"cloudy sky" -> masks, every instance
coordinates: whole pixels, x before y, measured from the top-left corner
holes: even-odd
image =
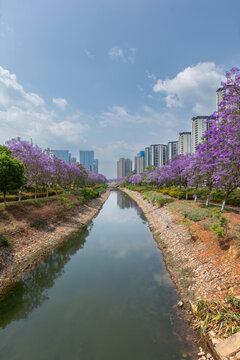
[[[41,0],[0,0],[0,143],[17,136],[27,140],[31,139],[40,146],[55,149],[69,149],[73,155],[78,156],[80,150],[92,149],[99,160],[100,171],[108,177],[116,177],[116,161],[121,157],[132,157],[140,150],[152,143],[165,143],[177,139],[179,131],[189,131],[192,117],[198,115],[207,115],[215,110],[215,93],[223,78],[225,71],[234,66],[240,67],[240,0]]]

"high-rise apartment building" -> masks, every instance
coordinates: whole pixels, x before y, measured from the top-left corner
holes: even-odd
[[[126,175],[124,176],[126,176],[131,173],[132,169],[132,160],[131,160],[127,158],[126,160],[125,158],[125,171]]]
[[[51,154],[53,154],[53,156],[59,159],[61,159],[67,162],[70,162],[71,160],[71,155],[68,150],[51,150]]]
[[[168,143],[166,149],[166,161],[170,161],[171,160],[173,156],[178,154],[178,141],[171,141],[169,142]]]
[[[90,150],[80,150],[80,163],[88,170],[92,172],[94,172],[94,151]]]
[[[70,162],[72,163],[76,163],[77,161],[76,157],[71,157]]]
[[[183,154],[183,155],[187,153],[191,153],[191,132],[181,132],[179,133],[178,150],[178,154]]]
[[[150,164],[148,165],[161,166],[162,166],[166,164],[166,145],[160,144],[153,144],[155,145],[150,145]]]
[[[144,156],[145,170],[149,165],[150,167],[150,148],[148,147],[145,148]]]
[[[94,165],[93,172],[96,174],[98,174],[98,159],[94,159]]]
[[[119,178],[127,176],[132,170],[132,160],[128,159],[120,158],[117,162],[117,177]]]
[[[216,111],[218,111],[218,105],[223,99],[223,88],[221,87],[217,89],[216,94]]]
[[[139,174],[143,172],[144,172],[145,168],[145,151],[140,151],[137,155],[134,160],[135,165],[135,169],[133,170],[135,170],[137,174]]]
[[[194,154],[196,152],[196,148],[198,144],[202,142],[203,134],[204,136],[205,131],[207,131],[209,126],[207,120],[210,118],[207,116],[198,116],[192,118],[192,125],[191,144],[191,148],[192,146],[191,152]]]

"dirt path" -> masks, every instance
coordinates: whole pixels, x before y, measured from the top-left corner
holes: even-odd
[[[0,273],[0,293],[4,293],[17,281],[33,266],[40,261],[53,250],[69,239],[67,238],[77,231],[83,226],[88,224],[98,213],[110,194],[109,190],[97,198],[90,201],[86,204],[81,206],[77,211],[71,212],[60,223],[60,221],[49,224],[42,229],[38,229],[29,227],[21,234],[17,235],[18,237],[16,244],[13,248],[0,247],[0,255],[2,266]]]

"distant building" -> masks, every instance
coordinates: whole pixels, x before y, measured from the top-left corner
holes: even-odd
[[[94,151],[90,150],[80,150],[80,163],[88,170],[92,172],[94,171]]]
[[[168,143],[166,149],[166,161],[170,161],[171,160],[173,156],[178,154],[178,141],[171,141],[169,142]]]
[[[221,87],[217,89],[216,94],[216,110],[217,112],[219,107],[218,105],[222,100],[223,102],[223,92],[224,94],[223,90],[225,90]]]
[[[126,160],[125,158],[125,171],[126,175],[124,176],[126,176],[131,173],[132,169],[132,160],[131,160],[127,158]]]
[[[183,154],[183,155],[187,153],[191,153],[191,132],[181,132],[179,133],[178,150],[178,154]]]
[[[117,176],[118,178],[127,176],[132,170],[132,160],[128,159],[120,158],[117,162]]]
[[[146,147],[145,150],[144,160],[145,164],[145,170],[149,165],[150,167],[150,148],[148,147]]]
[[[51,152],[55,158],[61,159],[67,162],[70,162],[71,158],[71,155],[68,150],[51,150]]]
[[[135,167],[134,171],[135,170],[137,174],[139,174],[143,172],[144,172],[145,168],[145,151],[140,151],[135,158],[134,164],[135,162]]]
[[[207,120],[210,118],[207,116],[198,116],[192,118],[192,125],[191,144],[191,148],[192,146],[191,152],[194,154],[196,152],[196,148],[198,144],[202,142],[202,139],[205,132],[206,131],[208,130],[208,124]]]
[[[98,174],[98,159],[94,159],[94,167],[93,172],[96,174]]]
[[[166,145],[160,144],[153,144],[155,145],[150,145],[150,155],[149,153],[150,159],[150,164],[148,165],[152,165],[157,167],[162,166],[166,164]]]

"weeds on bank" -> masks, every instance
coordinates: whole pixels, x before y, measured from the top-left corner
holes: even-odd
[[[166,196],[160,193],[158,193],[153,191],[149,191],[147,192],[143,192],[143,199],[148,200],[149,200],[154,204],[156,204],[157,202],[158,207],[163,207],[165,205],[174,201],[170,196]]]
[[[214,300],[208,301],[199,300],[194,310],[195,322],[195,327],[200,329],[202,335],[203,335],[213,330],[216,335],[223,337],[227,337],[232,335],[240,330],[240,300],[235,296],[232,290],[227,293],[223,302],[218,301]]]
[[[12,238],[10,236],[6,235],[0,234],[0,247],[10,247],[12,244]]]
[[[213,223],[211,227],[211,228],[216,235],[217,233],[218,238],[221,239],[226,240],[228,239],[229,229],[229,221],[226,216],[223,215],[220,210],[216,210],[215,215],[215,217],[220,221],[217,223]]]

